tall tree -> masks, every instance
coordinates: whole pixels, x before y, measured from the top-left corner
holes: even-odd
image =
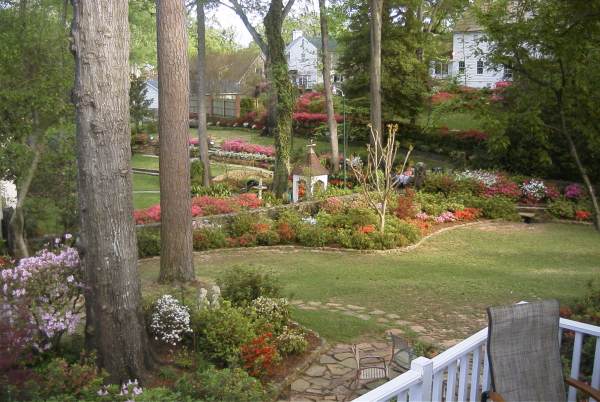
[[[381,45],[382,23],[382,18],[383,0],[370,0],[370,41],[371,51],[370,74],[370,114],[371,128],[375,131],[375,135],[371,137],[371,141],[380,141],[382,134],[382,111],[381,88]]]
[[[331,82],[331,54],[329,50],[329,45],[328,18],[325,0],[319,0],[319,5],[322,47],[322,67],[325,99],[331,148],[331,165],[335,174],[339,169],[339,157],[338,146],[337,123],[335,116],[332,91]]]
[[[189,81],[187,47],[186,11],[184,0],[157,0],[157,37],[159,96],[159,139],[160,153],[159,157],[161,205],[161,264],[159,278],[160,282],[190,281],[195,278],[192,256],[192,227],[190,185],[190,162],[188,146],[189,136]]]
[[[511,92],[522,102],[527,101],[527,109],[535,111],[540,123],[549,130],[561,136],[591,199],[596,228],[600,231],[600,206],[590,174],[590,166],[597,166],[597,159],[600,154],[600,127],[598,123],[600,116],[600,99],[597,88],[600,77],[597,66],[600,62],[600,3],[580,0],[565,1],[557,0],[512,2],[508,0],[501,0],[481,9],[478,14],[486,29],[486,36],[490,43],[489,66],[505,65],[511,67],[514,72],[514,84]],[[589,165],[584,164],[587,158]]]
[[[197,24],[197,72],[198,106],[198,138],[199,142],[200,158],[203,164],[203,183],[206,187],[210,185],[211,175],[208,148],[207,115],[206,110],[206,41],[205,6],[205,0],[196,0]]]
[[[97,350],[99,366],[107,370],[113,383],[133,378],[141,379],[151,363],[141,304],[141,288],[137,268],[137,251],[133,212],[128,90],[129,92],[129,34],[127,22],[128,3],[120,0],[72,0],[74,15],[72,27],[73,47],[76,63],[76,74],[73,98],[77,111],[77,145],[79,197],[81,222],[81,254],[87,288],[86,295],[87,324],[93,331],[93,343]]]
[[[287,61],[284,54],[285,46],[282,34],[282,24],[296,0],[290,0],[284,5],[282,0],[271,0],[267,8],[265,0],[253,0],[242,3],[238,0],[220,0],[220,3],[232,9],[238,15],[258,46],[266,57],[266,64],[267,78],[271,85],[269,94],[267,127],[268,131],[274,138],[276,153],[275,169],[273,181],[273,189],[277,197],[281,198],[287,192],[290,167],[291,130],[292,126],[291,122],[294,102],[292,86],[288,74]],[[252,24],[249,17],[251,12],[261,11],[268,8],[263,20],[266,40]]]

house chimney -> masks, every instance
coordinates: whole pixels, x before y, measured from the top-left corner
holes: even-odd
[[[300,30],[293,30],[292,35],[292,41],[296,40],[298,38],[303,36],[303,32]]]

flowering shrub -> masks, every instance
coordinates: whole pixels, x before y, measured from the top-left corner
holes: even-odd
[[[481,214],[481,209],[477,208],[463,208],[465,209],[454,211],[454,215],[457,220],[467,221],[471,221],[477,219]]]
[[[263,377],[272,373],[275,365],[279,362],[280,358],[271,333],[267,332],[255,338],[248,344],[242,345],[241,350],[241,355],[244,369],[251,375],[258,378]]]
[[[274,162],[275,158],[272,156],[268,156],[264,154],[260,153],[238,152],[234,151],[218,150],[209,150],[209,155],[214,155],[218,157],[222,157],[226,158],[243,160],[256,161]]]
[[[574,183],[569,185],[565,188],[564,193],[565,197],[571,199],[576,200],[580,199],[583,195],[584,194],[583,189],[579,184]]]
[[[444,103],[454,98],[455,98],[456,95],[452,93],[441,91],[431,96],[431,100],[432,104],[439,104]]]
[[[394,215],[401,219],[404,219],[413,217],[415,213],[414,198],[414,191],[411,189],[407,189],[406,193],[398,197],[397,205],[394,211]]]
[[[364,234],[374,233],[376,230],[375,226],[371,224],[367,225],[358,227],[358,232]]]
[[[322,210],[328,213],[341,213],[344,208],[344,203],[340,198],[336,197],[330,197],[325,200],[325,201],[321,206],[321,210]]]
[[[218,197],[202,196],[192,198],[192,207],[191,212],[194,217],[228,213],[235,212],[245,209],[254,209],[262,206],[262,200],[258,199],[257,195],[253,193],[246,193],[235,196],[222,198]],[[158,204],[145,209],[134,211],[134,217],[136,224],[146,224],[160,221],[160,205]]]
[[[589,219],[591,215],[592,214],[588,211],[582,210],[579,210],[575,211],[575,219],[579,221],[584,221]]]
[[[252,301],[251,306],[254,317],[259,321],[269,325],[278,334],[285,325],[286,325],[290,318],[289,304],[287,299],[283,298],[278,298],[278,299],[261,296]]]
[[[303,353],[308,347],[308,343],[306,339],[305,334],[302,330],[298,328],[294,328],[286,325],[282,328],[282,332],[276,339],[277,346],[280,353],[284,355],[299,354]]]
[[[17,189],[15,183],[12,181],[0,180],[0,207],[4,207],[15,208],[17,203]]]
[[[230,140],[225,140],[221,145],[221,149],[225,151],[237,152],[255,154],[261,154],[266,156],[271,157],[275,155],[275,149],[271,146],[265,146],[254,144],[249,143],[242,139],[232,139]]]
[[[434,218],[434,221],[437,223],[442,223],[455,221],[457,219],[453,213],[449,211],[447,211]]]
[[[44,351],[57,346],[63,333],[73,333],[81,319],[81,311],[83,307],[81,301],[83,285],[79,257],[76,249],[65,247],[55,252],[45,249],[33,257],[21,259],[15,267],[2,269],[0,273],[0,321],[8,326],[9,336],[16,345],[23,347],[32,347]]]
[[[546,187],[543,181],[534,179],[531,179],[524,182],[521,186],[522,191],[526,201],[536,202],[540,201],[546,197]]]
[[[189,309],[172,296],[167,294],[160,297],[156,302],[154,306],[154,311],[151,317],[150,327],[155,338],[154,339],[168,344],[175,345],[181,341],[186,333],[191,333]]]
[[[415,218],[419,220],[426,221],[430,219],[430,217],[427,213],[423,212],[420,212],[415,215]]]

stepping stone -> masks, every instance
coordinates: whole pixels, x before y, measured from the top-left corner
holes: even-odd
[[[320,388],[329,386],[331,383],[330,381],[324,378],[318,377],[314,377],[316,378],[310,378],[309,381],[312,385],[313,383],[313,388]]]
[[[289,303],[293,305],[298,305],[303,304],[305,303],[301,300],[293,300]]]
[[[291,390],[295,392],[303,392],[310,387],[310,383],[303,379],[298,379],[291,384]]]
[[[388,330],[387,333],[390,334],[394,335],[401,336],[405,333],[404,332],[402,329],[396,328],[395,328]]]
[[[410,326],[410,329],[415,332],[425,332],[426,330],[425,328],[419,325],[414,325]]]
[[[356,369],[356,362],[355,358],[349,358],[340,362],[340,364],[344,366],[352,369]]]
[[[368,313],[371,315],[384,315],[385,313],[384,311],[378,310],[374,310]]]
[[[353,358],[354,356],[354,354],[353,353],[345,352],[343,353],[338,353],[334,355],[334,356],[337,361],[341,361],[345,360],[349,358]]]
[[[386,317],[391,320],[395,320],[400,318],[400,316],[396,314],[386,314]]]
[[[401,320],[397,320],[396,323],[397,324],[403,326],[410,326],[410,322],[405,321]]]
[[[331,373],[335,376],[342,376],[352,371],[353,369],[339,365],[328,365],[328,368]]]
[[[353,310],[364,310],[364,307],[360,306],[352,305],[347,304],[349,305],[346,305],[347,308]]]
[[[309,301],[308,304],[312,306],[321,306],[322,304],[322,302],[313,301]]]
[[[356,315],[356,317],[362,320],[366,321],[370,320],[370,316],[365,314],[360,314]]]
[[[307,376],[314,377],[319,377],[325,373],[326,367],[324,366],[317,365],[313,365],[307,369],[305,373]]]
[[[326,306],[333,307],[341,307],[342,305],[338,303],[333,303],[330,302],[326,303]]]
[[[378,323],[389,323],[389,320],[388,319],[383,317],[379,317],[377,320]]]
[[[304,392],[313,394],[322,395],[324,393],[321,389],[311,388],[309,388]]]
[[[319,361],[322,364],[329,364],[336,363],[336,360],[332,357],[328,355],[322,355]]]

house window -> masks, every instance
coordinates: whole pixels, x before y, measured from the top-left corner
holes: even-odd
[[[448,63],[444,62],[436,62],[435,65],[435,75],[438,76],[447,76],[449,70]]]
[[[459,64],[458,69],[460,74],[464,74],[465,72],[465,61],[459,61]]]
[[[482,60],[478,60],[480,61],[477,61],[477,74],[479,75],[483,74],[484,70],[484,64]]]
[[[309,76],[307,75],[299,75],[297,79],[297,84],[298,86],[303,88],[307,88],[309,80]]]
[[[508,66],[504,66],[504,78],[505,80],[509,80],[513,78],[513,73],[512,68]]]

